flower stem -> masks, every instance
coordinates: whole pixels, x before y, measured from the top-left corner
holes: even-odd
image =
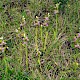
[[[45,40],[44,45],[44,51],[46,48],[47,40],[48,36],[48,32],[46,32]]]

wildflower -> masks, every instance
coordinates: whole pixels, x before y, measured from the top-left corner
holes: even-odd
[[[24,23],[25,21],[25,17],[23,15],[22,20]]]
[[[68,4],[69,9],[70,8],[70,4]]]
[[[77,45],[76,43],[75,48],[79,48],[80,50],[80,45],[78,43]]]
[[[22,30],[26,23],[26,22],[20,24],[20,29]]]
[[[24,37],[26,37],[25,31],[23,34]]]
[[[26,23],[25,18],[23,15],[22,20],[22,21],[20,25],[20,29],[22,30]]]
[[[45,21],[48,21],[50,19],[47,17],[45,17]]]
[[[48,26],[48,24],[49,23],[45,22],[44,21],[43,26]]]
[[[37,17],[36,15],[36,19],[39,19],[38,15]]]
[[[3,35],[1,38],[0,36],[0,40],[3,40]]]
[[[74,64],[77,68],[79,64],[78,62],[77,62],[73,62],[73,66]]]
[[[78,33],[77,38],[80,38],[80,33]]]
[[[50,13],[48,13],[48,17],[50,17]]]
[[[4,47],[6,44],[6,42],[2,41],[0,44],[0,51],[3,52],[5,51],[6,47]]]
[[[80,34],[79,32],[75,38],[74,36],[75,48],[79,48],[80,50],[80,42],[79,37],[80,39]]]
[[[6,45],[6,42],[2,41],[1,43],[0,41],[0,46]]]
[[[3,52],[5,51],[5,47],[0,47],[0,51]]]
[[[5,51],[7,48],[6,44],[7,44],[3,39],[3,37],[1,37],[0,40],[0,52],[5,52]]]
[[[28,37],[26,36],[26,37],[22,39],[25,41],[29,41]]]
[[[17,29],[14,31],[18,33],[18,29]]]
[[[23,45],[27,45],[27,41],[23,41],[22,45],[25,46]]]
[[[57,3],[55,7],[54,14],[58,14],[59,12],[59,7],[60,3],[61,2]]]
[[[58,10],[59,9],[59,5],[62,3],[60,2],[56,4],[56,9]]]
[[[29,40],[25,33],[23,35],[22,41],[23,39],[23,45],[28,43],[26,42],[29,41]]]
[[[60,12],[58,10],[54,10],[54,14],[58,14]]]
[[[34,24],[34,26],[40,26],[40,21],[35,21]]]
[[[6,45],[6,42],[2,41],[2,45]]]
[[[77,38],[75,36],[74,38],[74,42],[76,42]]]
[[[77,67],[79,65],[77,61],[76,63]]]
[[[26,35],[25,40],[28,41],[29,41],[28,37]]]

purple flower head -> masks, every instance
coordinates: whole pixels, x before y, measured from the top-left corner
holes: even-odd
[[[77,45],[76,43],[75,48],[80,48],[80,45],[78,43]]]
[[[2,44],[5,45],[6,45],[6,42],[2,41]]]
[[[0,51],[3,52],[5,51],[5,47],[0,47]]]
[[[34,24],[34,26],[40,26],[40,21],[35,21]]]
[[[45,17],[45,20],[48,21],[50,19],[47,17]]]
[[[26,44],[27,46],[27,42],[23,42],[24,46]]]
[[[5,47],[3,47],[2,50],[3,53],[5,51]]]
[[[26,36],[25,40],[28,41],[29,41],[28,37]]]
[[[80,38],[80,34],[79,32],[77,37]]]
[[[75,36],[74,38],[74,42],[76,42],[77,38]]]
[[[54,14],[58,14],[60,12],[58,10],[54,10]]]
[[[42,24],[44,25],[42,26],[48,26],[48,23],[46,22]]]
[[[6,42],[2,41],[0,44],[0,46],[6,45]]]

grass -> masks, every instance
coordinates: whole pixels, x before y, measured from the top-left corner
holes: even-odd
[[[80,1],[78,0],[54,0],[50,0],[48,3],[48,0],[23,0],[15,0],[13,1],[4,0],[0,1],[0,80],[79,80],[80,78]]]

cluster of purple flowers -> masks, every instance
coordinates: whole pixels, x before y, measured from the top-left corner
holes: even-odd
[[[48,26],[49,24],[48,25],[49,21],[49,17],[47,17],[47,16],[42,19],[45,20],[41,23],[39,19],[40,18],[36,16],[36,20],[34,22],[34,26],[42,26],[40,25],[44,26]]]
[[[23,38],[23,44],[26,44],[27,46],[27,43],[29,40],[27,36]]]

